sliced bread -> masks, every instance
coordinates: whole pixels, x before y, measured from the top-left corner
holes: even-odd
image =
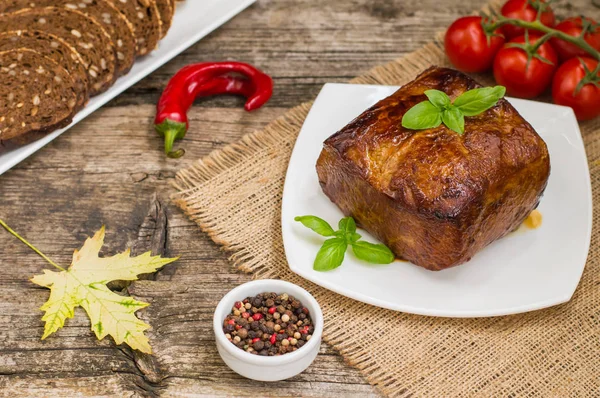
[[[67,71],[51,59],[35,51],[26,49],[18,49],[0,52],[0,117],[0,141],[26,139],[26,135],[46,133],[65,126],[70,123],[75,112],[76,102],[76,94],[73,80]]]
[[[133,26],[137,44],[137,55],[144,55],[150,52],[156,48],[159,40],[162,36],[161,21],[155,0],[109,0]]]
[[[174,13],[174,7],[173,0],[155,0],[161,21],[162,25],[161,26],[162,33],[161,38],[163,38],[167,33],[171,26]]]
[[[54,7],[25,9],[10,13],[0,15],[0,32],[18,30],[24,27],[49,33],[61,38],[75,49],[81,56],[88,71],[90,85],[89,90],[91,95],[99,94],[109,88],[116,78],[116,63],[115,48],[108,34],[100,24],[78,11]]]
[[[28,31],[15,31],[0,33],[0,52],[21,48],[33,50],[51,59],[65,68],[72,78],[77,95],[77,99],[76,110],[81,109],[86,103],[88,99],[88,83],[87,72],[79,55],[68,43],[58,37],[44,32],[36,31]]]
[[[125,17],[116,9],[112,3],[107,0],[6,0],[0,2],[0,14],[4,13],[17,11],[25,8],[56,7],[63,7],[68,9],[80,11],[96,22],[100,23],[109,35],[116,48],[117,64],[117,73],[119,76],[128,72],[132,66],[136,55],[133,27]]]

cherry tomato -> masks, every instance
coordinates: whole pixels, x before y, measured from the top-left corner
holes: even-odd
[[[553,64],[548,64],[537,58],[532,57],[528,64],[528,57],[525,49],[514,47],[510,47],[510,44],[515,43],[521,44],[525,43],[525,36],[520,36],[509,41],[498,53],[495,59],[493,69],[495,79],[498,84],[505,86],[508,95],[524,98],[532,98],[538,96],[549,87],[554,73],[558,64],[558,58],[555,51],[547,41],[542,46],[537,49],[536,53]],[[540,36],[531,34],[529,38],[529,43],[533,45]]]
[[[508,0],[501,9],[501,14],[506,17],[531,22],[536,19],[539,7],[543,7],[545,8],[540,17],[541,24],[551,27],[555,25],[555,17],[554,13],[550,7],[546,5],[544,0],[516,0]],[[502,25],[502,31],[508,40],[524,34],[524,28],[510,25]],[[533,2],[535,6],[531,6]]]
[[[445,51],[452,64],[458,69],[465,72],[483,72],[491,69],[493,63],[494,57],[504,43],[504,38],[500,36],[492,36],[488,46],[488,40],[482,26],[482,18],[477,16],[468,16],[460,18],[453,23],[446,32],[445,41]]]
[[[572,44],[557,38],[552,38],[551,43],[562,61],[578,56],[588,56],[589,54],[584,50]],[[555,26],[555,29],[559,30],[569,35],[577,37],[581,35],[583,30],[583,21],[581,17],[575,17],[566,19]],[[600,51],[600,26],[592,18],[585,18],[589,24],[591,24],[590,28],[585,35],[584,38],[587,43],[596,50]]]
[[[588,120],[600,115],[600,88],[591,82],[584,85],[575,95],[575,91],[579,84],[586,74],[583,64],[584,62],[589,71],[594,71],[599,62],[589,57],[582,57],[580,58],[571,58],[559,67],[553,79],[552,92],[553,99],[556,104],[568,106],[572,108],[579,120]],[[598,72],[596,82],[600,84],[600,72]]]

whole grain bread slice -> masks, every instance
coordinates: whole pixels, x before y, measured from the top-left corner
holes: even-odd
[[[0,33],[0,52],[21,48],[33,50],[51,59],[65,68],[72,78],[77,96],[76,110],[80,110],[86,103],[88,99],[88,79],[86,69],[78,53],[70,45],[60,38],[44,32],[23,30],[25,31],[15,31]]]
[[[138,55],[144,55],[155,49],[162,36],[162,24],[157,6],[155,0],[109,0],[133,26],[136,39]]]
[[[161,38],[165,37],[167,33],[171,26],[174,13],[174,7],[173,0],[155,0],[161,21],[162,23],[161,27],[162,33]]]
[[[0,32],[12,31],[24,28],[41,31],[52,34],[62,39],[74,48],[80,55],[88,72],[90,85],[89,89],[90,95],[98,94],[109,88],[116,78],[116,62],[115,49],[110,37],[100,24],[78,11],[55,7],[44,7],[46,8],[25,9],[10,13],[0,15]]]
[[[60,7],[80,11],[96,22],[100,23],[109,35],[116,48],[117,64],[117,75],[122,75],[128,72],[131,68],[134,62],[136,53],[133,27],[129,22],[109,0],[4,0],[0,2],[0,13],[14,12],[26,8]]]
[[[0,141],[28,140],[27,135],[32,134],[39,136],[65,126],[70,123],[75,113],[77,99],[73,80],[67,71],[53,60],[35,51],[27,49],[16,49],[0,52]]]

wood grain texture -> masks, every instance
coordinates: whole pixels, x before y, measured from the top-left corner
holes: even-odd
[[[379,395],[356,370],[346,365],[341,357],[324,344],[314,364],[302,374],[290,380],[268,384],[247,380],[230,371],[218,357],[211,328],[212,313],[218,301],[227,291],[251,278],[232,269],[224,254],[168,200],[175,171],[263,126],[292,106],[314,98],[324,83],[345,81],[377,65],[417,49],[458,16],[483,6],[483,1],[471,0],[344,0],[328,1],[262,0],[200,42],[0,178],[0,216],[55,261],[67,265],[74,250],[103,224],[108,228],[103,254],[113,254],[131,246],[136,253],[148,250],[168,256],[181,255],[181,259],[148,278],[129,284],[115,284],[112,288],[123,289],[152,304],[138,315],[153,327],[148,333],[155,354],[149,357],[115,345],[109,338],[97,342],[81,310],[55,335],[41,342],[43,326],[39,309],[49,295],[47,290],[31,284],[28,279],[48,266],[30,250],[5,232],[0,230],[0,368],[0,396],[266,396],[329,396],[362,397]],[[242,111],[242,99],[224,97],[198,100],[190,113],[191,131],[183,143],[188,154],[178,161],[164,158],[161,141],[152,130],[154,105],[169,77],[186,63],[228,59],[250,62],[269,72],[275,79],[275,94],[266,107],[250,114]],[[559,15],[586,13],[599,19],[600,13],[586,0],[560,2]]]

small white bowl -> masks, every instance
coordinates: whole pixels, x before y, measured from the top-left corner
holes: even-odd
[[[257,280],[240,285],[225,295],[216,308],[213,320],[213,325],[218,351],[224,362],[235,372],[247,378],[262,381],[274,381],[283,380],[299,374],[307,368],[314,360],[320,348],[323,326],[323,315],[318,303],[306,290],[294,284],[280,280],[269,279],[265,280]],[[278,356],[260,356],[246,352],[236,346],[226,338],[223,329],[223,321],[230,313],[235,302],[266,292],[274,292],[278,294],[286,293],[296,298],[308,309],[314,327],[314,331],[310,340],[296,351]]]

